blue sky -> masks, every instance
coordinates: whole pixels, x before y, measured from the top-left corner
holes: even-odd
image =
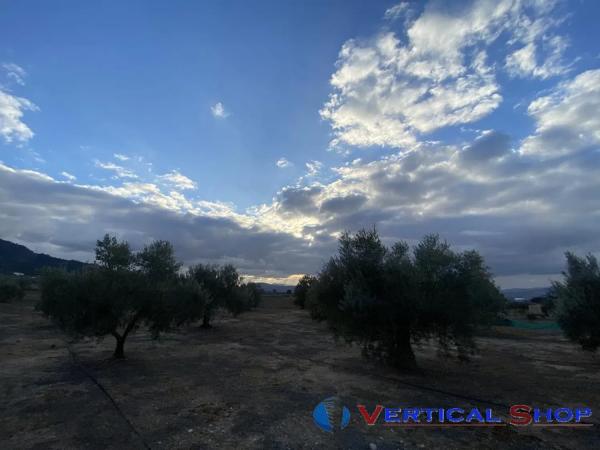
[[[270,200],[279,188],[300,176],[303,164],[315,158],[335,164],[342,160],[335,153],[326,153],[330,130],[317,113],[329,91],[329,79],[341,44],[352,34],[367,32],[379,21],[386,4],[371,9],[363,1],[353,5],[347,2],[142,2],[127,2],[21,2],[5,3],[0,21],[0,61],[15,61],[28,72],[27,86],[19,90],[41,108],[40,114],[31,114],[26,120],[37,136],[28,145],[48,161],[43,169],[54,176],[65,170],[76,173],[79,181],[96,182],[104,173],[93,168],[92,159],[111,160],[114,152],[144,157],[158,172],[177,168],[198,182],[197,196],[232,202],[242,208]],[[215,120],[209,108],[220,101],[229,115],[225,120]],[[275,161],[285,156],[298,167],[286,171],[276,170]],[[14,153],[2,159],[16,165],[24,155]],[[22,34],[24,26],[36,32]]]
[[[376,224],[387,243],[402,239],[412,243],[427,232],[438,232],[458,248],[478,248],[504,287],[546,285],[562,269],[564,251],[598,252],[600,243],[598,189],[600,134],[600,88],[599,3],[592,1],[474,1],[456,2],[276,1],[2,2],[0,18],[0,236],[59,256],[90,259],[94,239],[108,230],[139,246],[151,239],[172,239],[183,261],[233,261],[248,277],[293,283],[301,274],[315,272],[334,249],[339,232]]]

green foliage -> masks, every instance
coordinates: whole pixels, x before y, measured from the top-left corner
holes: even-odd
[[[564,282],[555,282],[552,286],[557,299],[557,321],[567,338],[579,344],[584,350],[595,351],[600,345],[600,271],[597,259],[590,254],[583,258],[577,256],[572,253],[566,252],[567,269],[564,273]]]
[[[549,316],[553,314],[555,312],[556,308],[556,298],[552,296],[546,296],[543,301],[542,304],[542,311],[544,315]]]
[[[416,364],[411,342],[435,338],[441,350],[448,353],[454,347],[461,358],[474,349],[473,335],[477,327],[492,322],[503,305],[503,297],[493,282],[481,256],[475,251],[456,253],[436,235],[426,236],[411,253],[408,244],[400,242],[388,248],[383,245],[375,229],[358,231],[353,237],[347,233],[341,235],[338,255],[327,263],[309,289],[306,302],[313,318],[326,321],[336,334],[350,341],[360,341],[367,356],[379,358],[396,367],[410,367]]]
[[[242,285],[242,280],[235,267],[229,264],[228,264],[221,267],[219,271],[219,289],[220,293],[218,294],[226,309],[234,315],[237,315],[247,310],[247,300]]]
[[[153,242],[149,245],[145,246],[143,250],[136,256],[136,261],[141,271],[147,275],[149,279],[155,282],[171,280],[176,276],[181,266],[181,264],[176,261],[173,248],[171,242],[158,240]]]
[[[195,280],[207,293],[206,301],[202,315],[203,322],[202,326],[206,328],[210,327],[210,322],[215,313],[219,308],[223,308],[235,315],[237,315],[253,307],[257,306],[260,301],[260,292],[257,286],[252,283],[244,285],[240,276],[234,266],[230,265],[222,265],[224,266],[199,264],[189,268],[189,276]]]
[[[262,291],[256,283],[250,282],[244,285],[243,287],[246,293],[246,301],[249,308],[255,308],[259,306],[262,300]]]
[[[175,325],[179,326],[185,323],[192,323],[203,317],[207,304],[210,300],[210,294],[189,272],[184,275],[180,275],[175,283],[174,288],[170,293],[172,300],[171,304],[173,308],[172,316]]]
[[[189,268],[189,276],[197,282],[208,293],[201,316],[203,320],[202,326],[206,328],[210,327],[210,322],[218,308],[222,306],[223,303],[222,290],[219,267],[215,265],[207,265],[199,264]],[[194,317],[193,319],[195,320],[200,317]]]
[[[58,269],[49,269],[44,272],[41,285],[42,295],[38,308],[57,323],[65,331],[75,336],[91,336],[102,337],[111,334],[116,340],[115,357],[120,358],[124,357],[124,344],[128,335],[144,323],[155,337],[170,326],[176,316],[177,308],[174,299],[175,293],[184,290],[188,286],[179,286],[179,280],[176,275],[177,264],[173,264],[173,254],[171,246],[159,241],[147,247],[137,256],[133,254],[126,242],[118,242],[115,237],[106,235],[103,240],[97,242],[96,253],[97,265],[78,272],[68,273]],[[138,268],[132,265],[137,259],[142,262]]]
[[[24,295],[24,291],[25,285],[20,280],[16,280],[8,277],[0,277],[0,302],[4,303],[9,302],[13,300],[19,300],[23,299]]]
[[[115,358],[124,357],[124,345],[128,335],[142,325],[146,326],[154,337],[158,337],[159,333],[172,327],[193,322],[202,318],[206,327],[217,308],[225,308],[235,315],[258,305],[260,301],[260,291],[254,283],[243,284],[237,270],[231,265],[218,266],[198,265],[193,267],[185,274],[179,274],[181,264],[176,261],[172,245],[165,241],[154,241],[138,253],[133,255],[127,242],[119,242],[114,236],[107,235],[96,243],[96,264],[78,272],[68,272],[58,269],[48,269],[44,272],[41,283],[42,295],[38,308],[57,323],[62,329],[74,336],[91,336],[100,337],[111,335],[116,339]]]
[[[103,336],[116,332],[130,323],[130,317],[134,316],[140,308],[144,283],[138,273],[126,271],[111,271],[101,268],[92,268],[83,271],[68,273],[60,269],[49,269],[44,272],[42,279],[42,295],[39,309],[54,319],[66,331],[77,336]]]
[[[306,304],[307,295],[311,287],[317,279],[310,275],[304,275],[299,281],[295,288],[293,293],[294,297],[294,304],[298,305],[302,309],[304,309]]]
[[[125,241],[119,242],[116,237],[105,234],[103,239],[97,241],[95,252],[97,265],[106,269],[113,271],[130,269],[135,259],[135,257],[131,251],[129,244]]]

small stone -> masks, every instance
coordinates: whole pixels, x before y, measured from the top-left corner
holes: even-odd
[[[377,450],[377,445],[374,443],[370,443],[369,445],[369,449],[372,450]]]
[[[189,432],[187,433],[192,433],[193,432],[193,428],[192,430],[191,428],[187,430]]]

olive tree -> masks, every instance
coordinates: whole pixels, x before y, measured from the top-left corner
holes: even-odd
[[[146,275],[148,279],[154,283],[162,283],[172,281],[176,276],[181,267],[181,263],[177,262],[174,253],[173,245],[167,241],[157,240],[146,246],[135,257],[136,263],[140,270]]]
[[[304,275],[299,281],[295,287],[293,292],[294,300],[294,304],[298,305],[301,309],[305,309],[307,295],[309,290],[316,280],[316,278],[310,275]]]
[[[503,299],[480,255],[474,251],[459,253],[454,251],[436,235],[426,236],[411,252],[407,243],[399,242],[388,248],[382,243],[375,229],[360,231],[353,236],[345,232],[340,238],[338,254],[325,265],[309,289],[306,304],[313,318],[326,321],[335,333],[347,340],[361,342],[365,356],[379,358],[395,367],[416,367],[413,343],[426,339],[435,339],[443,352],[456,349],[460,357],[465,357],[474,347],[473,335],[477,327],[490,323],[502,306]]]
[[[193,287],[180,284],[177,276],[178,264],[174,262],[172,247],[167,243],[158,241],[146,247],[137,255],[133,254],[127,242],[119,242],[115,237],[107,235],[101,240],[97,241],[96,250],[96,264],[79,272],[70,273],[55,269],[45,271],[42,278],[42,296],[38,308],[57,323],[62,329],[76,336],[93,336],[100,337],[111,335],[116,339],[114,358],[124,358],[124,347],[127,337],[144,323],[155,337],[163,330],[167,329],[175,318],[176,305],[173,301],[175,291]]]
[[[583,258],[567,251],[566,256],[567,268],[564,274],[564,281],[553,283],[553,292],[557,300],[557,320],[566,337],[577,343],[585,350],[596,351],[600,344],[600,269],[596,257],[590,254]]]
[[[23,283],[18,282],[15,280],[8,277],[0,277],[0,302],[8,302],[12,300],[19,300],[23,299],[25,292],[23,287]]]
[[[202,313],[202,328],[208,328],[212,327],[210,323],[215,313],[219,309],[225,309],[235,315],[239,314],[253,307],[257,306],[260,301],[260,293],[257,286],[252,283],[244,284],[240,275],[235,267],[229,264],[221,266],[217,265],[199,264],[189,268],[189,275],[204,289],[207,294]]]
[[[242,288],[245,294],[245,301],[248,308],[255,308],[259,306],[262,300],[262,291],[256,283],[252,282],[248,282],[243,285]]]

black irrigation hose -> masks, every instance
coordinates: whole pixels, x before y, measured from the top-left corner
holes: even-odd
[[[414,388],[426,391],[438,393],[448,396],[470,401],[476,403],[485,404],[508,409],[509,405],[496,402],[489,400],[469,396],[444,390],[418,384],[400,380],[397,378],[390,376],[368,373],[360,369],[359,371],[361,375],[375,376],[377,378]],[[343,367],[335,364],[316,360],[309,358],[301,358],[314,364],[325,365],[335,369],[343,369]]]
[[[386,376],[382,376],[382,378],[400,384],[415,388],[422,390],[443,394],[449,396],[466,400],[476,403],[485,404],[508,409],[511,407],[508,405],[488,400],[461,394],[451,392],[440,389],[399,380],[393,377]]]
[[[108,399],[111,403],[118,414],[126,423],[130,429],[139,439],[145,449],[151,450],[151,448],[143,437],[124,413],[114,399],[107,390],[78,360],[75,354],[67,341],[65,341],[66,347],[73,362],[78,369],[93,382]]]

